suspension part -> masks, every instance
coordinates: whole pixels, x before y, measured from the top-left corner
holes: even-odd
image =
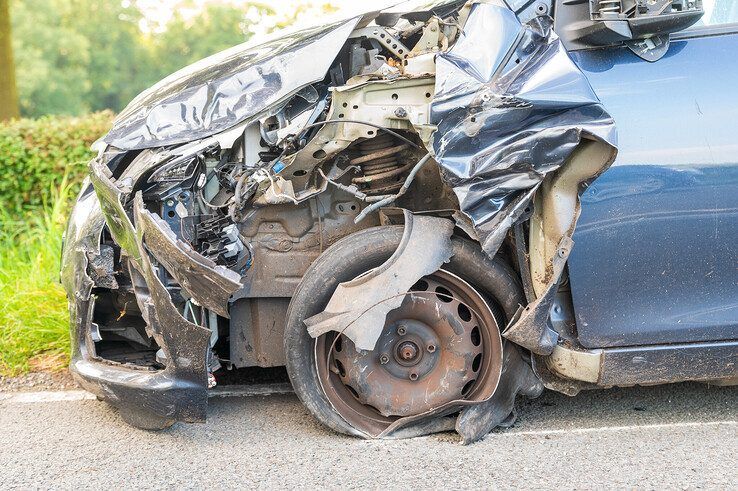
[[[350,164],[359,167],[363,176],[354,178],[352,182],[368,195],[381,195],[396,192],[403,184],[403,175],[413,166],[412,162],[402,166],[398,160],[399,153],[411,147],[406,143],[402,143],[395,137],[387,133],[380,133],[374,138],[363,141],[357,145],[360,156],[351,160]]]

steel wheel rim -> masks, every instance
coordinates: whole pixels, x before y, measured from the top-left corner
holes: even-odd
[[[389,313],[382,335],[374,351],[359,353],[360,363],[356,367],[346,358],[353,348],[353,343],[345,337],[330,333],[319,337],[315,344],[315,357],[319,382],[332,406],[350,425],[365,433],[377,434],[399,419],[426,413],[451,402],[473,399],[478,390],[498,382],[501,371],[502,347],[497,320],[484,297],[464,280],[446,270],[440,270],[417,282],[399,308]],[[390,390],[381,390],[388,380],[393,380],[387,373],[404,382],[401,387],[431,385],[443,377],[450,356],[457,373],[452,384],[442,393],[418,402],[416,390],[410,404],[397,401],[398,387]],[[418,309],[424,306],[436,308],[440,305],[446,306],[439,311],[449,317],[441,330],[434,324],[428,325],[428,316],[418,316]],[[355,378],[357,372],[367,367],[368,358],[373,358],[370,368],[377,369],[377,365],[386,372],[372,380]],[[466,339],[449,339],[449,328],[454,331],[454,335]],[[452,341],[459,345],[455,351],[449,347]],[[406,328],[404,333],[397,330],[401,323]],[[409,346],[406,341],[413,341],[415,346]],[[420,322],[409,325],[408,320]],[[472,342],[475,335],[479,344]],[[463,367],[458,364],[463,357]]]

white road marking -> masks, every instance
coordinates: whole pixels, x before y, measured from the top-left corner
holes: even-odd
[[[71,390],[69,391],[16,392],[10,392],[0,393],[0,402],[12,404],[45,403],[65,401],[95,400],[96,396],[84,390]],[[263,384],[243,386],[226,386],[214,388],[209,391],[209,397],[243,397],[264,396],[282,394],[289,394],[293,392],[291,385],[288,383],[277,383],[273,384]]]
[[[738,431],[738,420],[726,420],[724,421],[687,422],[660,423],[649,424],[556,429],[522,430],[500,430],[491,434],[486,438],[530,436],[544,436],[600,433],[613,433],[636,430],[657,429],[693,428],[711,426],[724,426],[735,427]],[[83,390],[73,390],[69,391],[15,392],[0,393],[0,402],[8,404],[25,404],[91,400],[96,400],[96,396]],[[249,397],[288,394],[294,393],[289,383],[277,383],[275,384],[266,384],[235,386],[224,386],[213,389],[209,392],[209,397]]]
[[[83,390],[71,390],[69,391],[55,391],[33,392],[0,393],[0,401],[12,404],[43,403],[62,401],[77,401],[81,400],[96,399],[95,395]]]
[[[650,429],[668,429],[698,427],[727,425],[726,426],[738,426],[738,421],[734,420],[727,420],[723,421],[685,422],[642,424],[615,426],[608,426],[581,428],[551,429],[531,430],[524,430],[520,431],[510,430],[501,430],[490,435],[490,437],[503,436],[537,436],[560,435],[583,434],[599,432],[615,432]]]

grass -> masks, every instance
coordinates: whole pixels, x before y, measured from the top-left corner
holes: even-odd
[[[54,371],[66,367],[69,354],[69,320],[65,293],[59,282],[59,271],[62,236],[72,194],[72,188],[65,177],[60,189],[50,193],[54,197],[40,209],[21,221],[0,208],[0,375],[13,376],[32,370]]]

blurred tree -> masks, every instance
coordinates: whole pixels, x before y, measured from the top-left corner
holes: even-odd
[[[181,0],[172,4],[175,14],[163,28],[144,33],[141,29],[145,17],[132,0],[1,0],[12,4],[13,43],[21,113],[26,116],[35,117],[46,114],[65,114],[76,115],[104,109],[119,111],[138,93],[173,72],[200,59],[248,40],[252,34],[253,26],[275,13],[270,7],[254,2],[231,3],[227,0],[211,0],[203,6],[200,0]]]
[[[150,69],[157,63],[151,57],[150,51],[142,39],[142,33],[138,27],[143,15],[128,1],[126,5],[120,0],[71,0],[75,11],[73,25],[76,33],[89,41],[89,59],[87,65],[87,75],[89,82],[86,92],[86,101],[90,110],[96,111],[104,109],[119,110],[143,89],[155,82],[159,79],[159,73]]]
[[[201,59],[247,41],[253,35],[249,27],[266,16],[275,14],[272,9],[264,5],[253,3],[238,6],[227,3],[208,3],[200,14],[193,16],[186,16],[182,13],[194,7],[192,0],[184,0],[177,4],[174,16],[167,25],[164,31],[152,37],[153,55],[158,62],[160,78]]]
[[[18,96],[16,86],[12,43],[9,0],[0,0],[0,121],[18,117],[19,115]]]
[[[146,51],[141,44],[137,22],[142,17],[135,8],[122,6],[120,1],[78,0],[15,0],[13,21],[17,76],[23,114],[29,116],[38,116],[44,114],[78,114],[106,108],[120,109],[123,102],[129,100],[146,81],[141,79],[138,67],[149,64]]]

